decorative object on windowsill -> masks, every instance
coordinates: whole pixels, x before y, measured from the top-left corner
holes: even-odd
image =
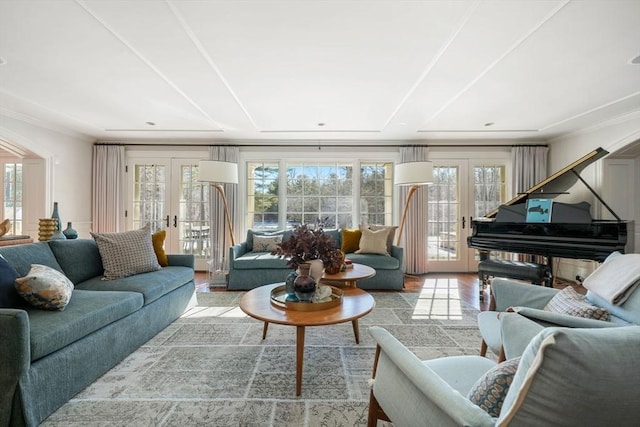
[[[68,222],[67,224],[67,228],[63,231],[64,236],[68,239],[76,239],[78,238],[78,234],[76,230],[72,228],[72,222]]]
[[[410,186],[404,206],[401,221],[399,228],[397,240],[397,246],[401,246],[401,240],[409,203],[412,197],[419,187],[433,182],[433,164],[429,161],[417,161],[397,164],[394,171],[394,184],[401,186]]]
[[[46,241],[50,240],[56,230],[57,224],[57,220],[54,218],[40,218],[39,221],[39,226],[38,241]]]

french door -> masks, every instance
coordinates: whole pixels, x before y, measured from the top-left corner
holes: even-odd
[[[150,223],[152,231],[166,230],[165,250],[169,253],[190,254],[195,255],[197,270],[206,270],[206,263],[211,257],[210,210],[210,192],[207,184],[198,181],[198,159],[144,158],[129,159],[128,170],[128,194],[127,225],[129,229],[136,229]]]
[[[478,261],[475,250],[467,247],[467,238],[472,232],[471,219],[483,216],[504,202],[507,189],[507,160],[479,160],[434,160],[434,183],[428,186],[428,213],[427,254],[429,262],[429,270],[433,272],[454,272],[476,271]]]

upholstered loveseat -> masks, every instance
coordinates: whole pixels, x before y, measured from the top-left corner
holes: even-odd
[[[104,272],[102,258],[95,241],[91,239],[41,242],[0,248],[0,253],[19,276],[29,275],[32,264],[44,265],[63,273],[74,285],[70,299],[62,311],[48,311],[37,308],[24,301],[12,307],[0,304],[0,426],[35,426],[75,395],[105,373],[181,315],[195,300],[193,255],[167,255],[168,265],[158,270],[111,280],[102,280]]]
[[[286,260],[271,254],[270,248],[260,248],[253,243],[256,237],[280,236],[283,241],[289,238],[292,230],[270,232],[249,230],[245,241],[230,248],[229,263],[228,289],[237,290],[249,290],[270,283],[283,282],[291,269],[286,264]],[[346,258],[355,263],[366,265],[376,270],[375,276],[356,282],[361,289],[370,289],[401,290],[404,285],[403,260],[403,248],[395,246],[390,243],[391,239],[387,239],[387,249],[388,255],[377,253],[357,253],[343,244],[343,236],[348,236],[349,230],[324,230],[336,243],[336,247],[344,250]]]

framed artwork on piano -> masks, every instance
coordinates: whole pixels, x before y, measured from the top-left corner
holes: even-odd
[[[553,199],[528,199],[526,207],[526,222],[531,223],[547,223],[551,222],[552,209],[553,205]]]

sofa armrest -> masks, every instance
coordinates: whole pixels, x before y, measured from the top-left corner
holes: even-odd
[[[0,354],[0,425],[10,425],[14,397],[19,379],[28,372],[30,364],[30,329],[28,316],[26,311],[18,309],[0,309],[0,342],[3,348]]]
[[[518,282],[501,278],[493,278],[491,285],[491,289],[492,297],[495,302],[495,311],[506,311],[509,307],[516,306],[524,306],[533,308],[542,309],[556,294],[559,290],[554,288],[550,288]]]
[[[377,364],[374,368],[375,375],[372,392],[382,409],[394,424],[401,425],[430,425],[434,426],[447,425],[491,426],[495,424],[489,414],[474,404],[451,386],[435,372],[419,360],[416,355],[409,350],[386,330],[380,327],[370,327],[369,332],[377,343],[379,351]]]
[[[170,266],[181,266],[193,268],[195,267],[195,256],[192,254],[167,254],[168,261]]]
[[[401,269],[403,266],[403,261],[404,251],[403,247],[393,246],[392,244],[391,248],[390,255],[395,258],[399,260]]]
[[[247,253],[247,242],[242,242],[229,248],[229,270],[234,270],[234,261],[238,258],[242,256]]]
[[[542,322],[547,326],[557,326],[577,328],[601,328],[625,326],[618,323],[618,324],[607,321],[585,318],[563,314],[527,307],[519,307],[512,307],[513,311],[532,320]]]

